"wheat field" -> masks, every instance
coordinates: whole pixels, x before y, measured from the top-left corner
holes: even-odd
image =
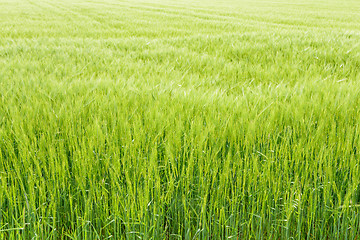
[[[273,239],[360,239],[360,79],[360,2],[353,0],[264,0],[260,1],[240,0],[153,0],[0,0],[0,239]]]

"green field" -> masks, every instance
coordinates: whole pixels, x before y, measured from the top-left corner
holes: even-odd
[[[360,123],[360,1],[354,0],[225,0],[171,0],[140,1],[102,0],[0,0],[0,239],[190,239],[360,239]]]

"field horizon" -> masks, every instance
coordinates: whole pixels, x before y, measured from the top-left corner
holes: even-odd
[[[360,239],[360,106],[360,1],[310,0],[215,1],[163,0],[148,1],[96,0],[0,0],[0,239],[310,239]]]

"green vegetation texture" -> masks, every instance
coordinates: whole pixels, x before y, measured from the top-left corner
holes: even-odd
[[[223,1],[207,0],[193,1],[39,0],[0,0],[0,239],[300,239],[360,239],[360,0],[303,0]]]

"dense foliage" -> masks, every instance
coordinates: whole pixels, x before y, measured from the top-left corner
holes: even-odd
[[[305,239],[360,239],[360,168],[359,163],[360,125],[360,1],[308,1],[234,1],[183,1],[47,0],[9,0],[0,2],[0,239]]]

